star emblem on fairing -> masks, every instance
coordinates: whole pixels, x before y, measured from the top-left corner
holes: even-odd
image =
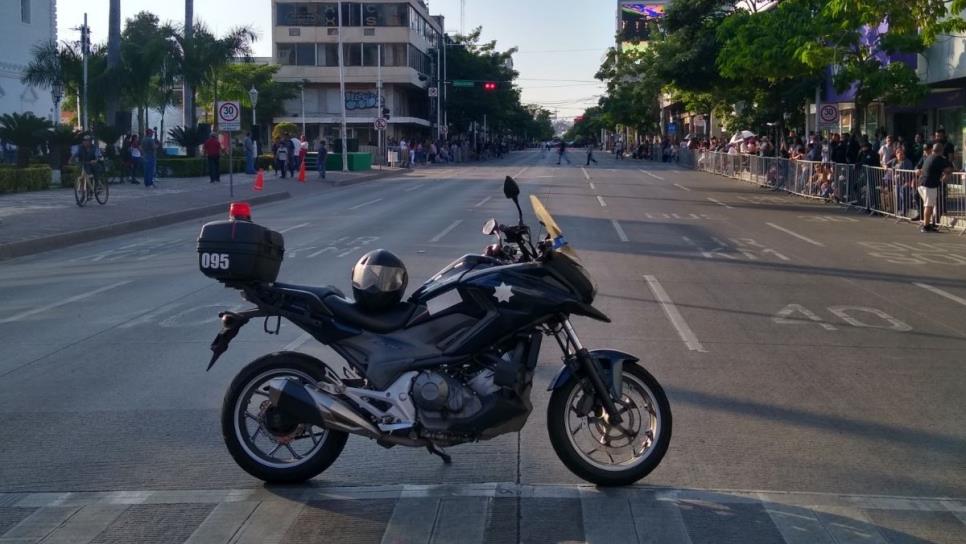
[[[511,298],[514,294],[511,286],[502,282],[499,286],[495,287],[494,295],[498,302],[505,302],[509,303]]]

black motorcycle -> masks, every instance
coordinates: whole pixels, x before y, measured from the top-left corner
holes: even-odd
[[[423,447],[450,463],[444,447],[481,440],[520,430],[531,411],[530,392],[543,336],[553,336],[563,353],[563,366],[549,385],[548,434],[556,454],[570,470],[585,480],[602,485],[629,485],[655,469],[669,447],[672,425],[670,406],[662,388],[633,355],[613,350],[589,350],[581,344],[568,317],[576,314],[609,323],[609,318],[592,305],[597,287],[540,201],[531,195],[534,211],[547,234],[534,244],[520,208],[518,184],[507,176],[503,193],[516,204],[520,220],[516,226],[487,221],[482,233],[498,237],[483,255],[465,255],[439,272],[404,301],[378,313],[365,309],[335,288],[293,285],[275,281],[282,261],[283,237],[252,222],[246,205],[235,205],[229,220],[205,224],[199,239],[199,264],[202,272],[241,292],[256,307],[243,312],[221,312],[222,329],[213,342],[209,370],[244,325],[254,318],[264,318],[265,332],[277,333],[283,317],[343,357],[348,366],[333,366],[303,353],[281,352],[265,355],[246,366],[230,384],[222,409],[222,430],[226,444],[235,461],[251,475],[273,484],[301,482],[320,474],[337,459],[350,433],[368,437],[385,447],[402,446]]]

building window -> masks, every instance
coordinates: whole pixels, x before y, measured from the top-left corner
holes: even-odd
[[[296,65],[296,51],[295,44],[283,44],[279,43],[277,46],[277,63],[281,65]]]
[[[409,55],[409,67],[415,69],[418,73],[427,74],[430,72],[429,67],[430,63],[428,55],[410,44],[408,47]]]
[[[357,43],[355,44],[344,44],[343,62],[345,66],[362,66],[362,44]]]
[[[31,23],[31,0],[21,0],[21,16],[22,22],[27,24]]]
[[[316,48],[315,44],[307,43],[296,44],[296,63],[300,66],[316,66],[316,56],[315,58]]]
[[[338,67],[338,44],[321,44],[317,44],[317,66]]]
[[[410,8],[408,4],[400,3],[386,4],[388,3],[368,3],[362,5],[362,24],[369,27],[384,26],[396,27],[408,25],[408,16]]]
[[[364,66],[379,66],[379,45],[377,44],[366,43],[362,45],[362,61]]]
[[[277,43],[277,63],[281,65],[300,66],[316,66],[316,45],[311,43]]]
[[[276,21],[277,26],[322,26],[322,21],[323,5],[311,3],[277,3]]]
[[[407,44],[402,44],[397,43],[393,44],[383,44],[383,66],[392,67],[404,67],[408,65],[407,54]]]

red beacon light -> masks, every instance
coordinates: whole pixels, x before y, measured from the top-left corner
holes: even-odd
[[[245,202],[231,202],[229,209],[229,219],[234,220],[251,221],[251,206]]]

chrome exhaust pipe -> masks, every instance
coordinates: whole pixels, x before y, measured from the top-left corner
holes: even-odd
[[[293,379],[287,378],[279,378],[269,381],[269,394],[272,405],[287,415],[299,421],[327,428],[375,438],[379,438],[382,434],[378,428],[347,404],[335,397],[311,386],[304,385]]]

